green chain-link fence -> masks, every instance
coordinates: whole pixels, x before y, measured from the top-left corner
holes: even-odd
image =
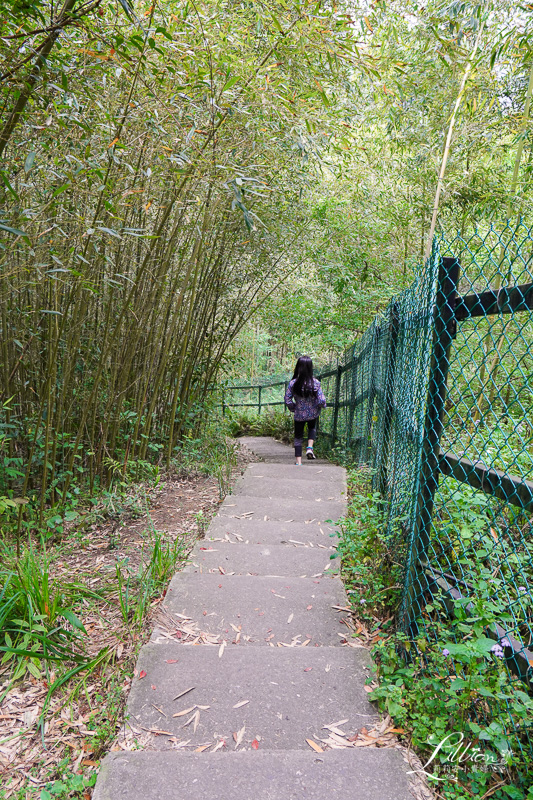
[[[345,451],[356,463],[373,466],[375,487],[379,490],[387,508],[387,536],[404,570],[398,621],[416,649],[421,640],[439,642],[442,607],[452,614],[463,608],[466,626],[474,623],[480,595],[488,619],[484,635],[494,641],[493,652],[505,666],[507,682],[530,686],[533,675],[533,561],[532,556],[533,466],[533,234],[523,223],[509,224],[502,232],[491,227],[469,238],[436,238],[431,256],[414,285],[393,300],[384,312],[377,316],[360,340],[347,350],[339,364],[319,374],[329,404],[320,419],[320,434]],[[514,714],[510,706],[501,733],[516,739],[521,747],[533,752],[532,720]],[[480,697],[477,717],[487,720],[492,700]],[[281,404],[284,381],[276,381],[267,391]],[[460,678],[462,673],[451,661],[449,670]]]

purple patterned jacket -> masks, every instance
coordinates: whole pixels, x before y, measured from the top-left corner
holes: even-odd
[[[293,395],[294,378],[289,383],[285,395],[285,403],[289,410],[294,413],[294,417],[295,421],[306,421],[318,418],[321,408],[326,408],[326,400],[321,387],[320,380],[313,378],[315,388],[317,392],[315,397],[304,398]]]

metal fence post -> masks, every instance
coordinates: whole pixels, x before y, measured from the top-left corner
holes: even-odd
[[[460,266],[458,259],[453,257],[440,258],[435,305],[433,311],[433,335],[425,420],[419,470],[418,491],[414,507],[413,524],[410,551],[407,557],[402,606],[399,614],[401,627],[406,631],[415,629],[414,621],[420,608],[414,608],[417,594],[417,583],[423,592],[422,582],[418,576],[418,561],[425,556],[430,543],[434,498],[439,483],[439,451],[443,427],[450,349],[456,330],[455,308]]]
[[[389,326],[389,348],[384,399],[384,406],[382,422],[382,431],[380,451],[377,460],[377,470],[376,477],[378,490],[383,498],[387,494],[388,478],[387,462],[390,444],[391,429],[394,411],[394,389],[396,370],[396,357],[399,328],[399,314],[400,308],[399,303],[395,303],[391,306]]]
[[[226,411],[225,396],[225,392],[223,388],[222,393],[222,413],[223,417],[225,417]]]
[[[369,392],[364,435],[363,451],[365,454],[364,462],[369,464],[372,453],[372,427],[374,406],[376,394],[376,369],[379,351],[379,343],[381,332],[381,325],[375,327],[373,339],[372,348],[371,367],[369,385]]]
[[[262,386],[258,386],[258,415],[262,414],[261,413],[262,405]]]
[[[331,446],[334,446],[337,438],[338,420],[340,396],[340,392],[342,376],[342,366],[338,364],[337,369],[335,391],[335,396],[333,416],[332,433],[332,439]]]
[[[346,447],[348,451],[352,446],[354,417],[355,413],[355,406],[354,402],[357,385],[357,371],[355,351],[355,347],[352,347],[352,353],[351,364],[350,368],[351,376],[349,396],[349,404]],[[357,452],[355,452],[353,456],[357,457]]]

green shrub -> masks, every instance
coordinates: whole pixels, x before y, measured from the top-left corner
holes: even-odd
[[[389,530],[386,535],[387,508],[378,494],[367,490],[369,473],[360,470],[349,473],[350,500],[347,518],[342,521],[337,554],[342,560],[342,571],[356,615],[381,631],[382,639],[373,651],[379,684],[369,696],[401,726],[427,767],[429,778],[436,781],[441,796],[454,800],[480,795],[497,799],[532,800],[533,794],[527,794],[529,764],[526,745],[533,713],[533,699],[519,678],[511,678],[505,650],[493,639],[496,623],[510,631],[514,623],[505,597],[498,598],[497,579],[484,562],[486,551],[470,552],[468,597],[453,598],[436,595],[427,603],[417,621],[417,631],[408,636],[399,630],[383,637],[395,614],[403,581],[404,534]],[[487,522],[484,508],[473,505],[467,491],[463,499],[444,515],[436,514],[437,526],[449,525],[468,541],[472,530],[479,531]],[[457,751],[464,752],[468,755],[458,764]]]
[[[232,435],[236,437],[248,435],[255,436],[270,436],[290,444],[293,439],[293,416],[287,412],[268,408],[260,415],[252,412],[235,409],[229,409],[226,413]]]

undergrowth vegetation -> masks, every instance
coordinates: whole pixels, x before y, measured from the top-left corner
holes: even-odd
[[[32,735],[59,753],[53,727],[68,717],[84,719],[89,743],[87,768],[74,770],[72,760],[65,755],[50,767],[44,768],[46,748],[41,755],[24,757],[30,775],[38,776],[42,790],[31,792],[31,781],[19,797],[82,797],[92,784],[91,770],[115,736],[137,652],[168,583],[197,536],[204,533],[213,505],[228,491],[237,462],[235,442],[228,438],[228,427],[219,420],[206,418],[201,434],[193,430],[175,447],[169,471],[153,463],[151,470],[131,469],[117,473],[110,487],[89,493],[89,487],[81,483],[71,515],[39,528],[39,508],[26,509],[24,536],[17,539],[17,504],[6,506],[1,516],[0,565],[0,702],[27,695],[26,707],[35,692],[41,691],[31,725],[16,735],[0,739],[17,750]],[[173,532],[157,524],[158,499],[175,486],[190,486],[189,513]],[[194,492],[208,480],[208,507]]]
[[[504,603],[498,599],[488,573],[480,556],[475,584],[469,586],[468,597],[459,597],[450,604],[449,597],[438,593],[426,607],[417,635],[408,635],[394,626],[403,578],[403,558],[396,545],[398,538],[386,531],[387,508],[378,493],[370,491],[368,471],[350,471],[349,487],[350,491],[349,513],[342,524],[337,554],[341,559],[343,575],[356,616],[380,634],[380,640],[374,647],[377,685],[370,696],[387,712],[419,754],[426,774],[439,796],[451,800],[462,800],[473,796],[496,799],[531,800],[533,792],[529,787],[532,764],[527,752],[527,742],[533,710],[533,701],[524,684],[517,678],[509,679],[511,664],[507,661],[504,651],[490,636],[496,624],[504,625],[511,620]],[[469,530],[479,529],[480,511],[474,507],[467,515],[458,503],[455,521],[468,538]]]
[[[293,434],[293,419],[289,412],[270,409],[265,410],[260,414],[233,409],[226,412],[228,423],[233,436],[270,436],[285,442],[291,442]]]

